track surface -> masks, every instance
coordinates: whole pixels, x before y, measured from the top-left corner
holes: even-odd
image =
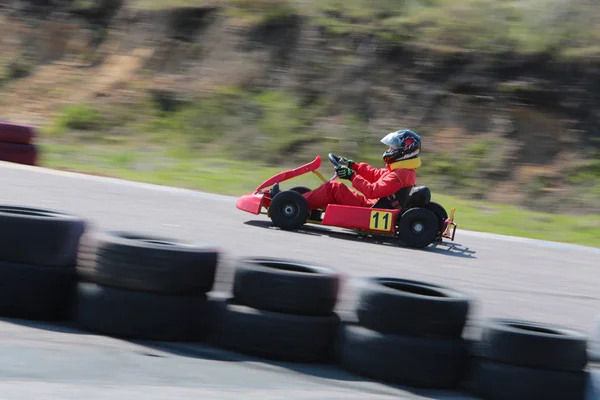
[[[217,290],[228,291],[234,257],[242,256],[275,256],[313,262],[340,270],[349,275],[339,307],[342,312],[352,307],[354,277],[374,275],[420,279],[453,287],[471,294],[476,302],[470,318],[474,321],[488,317],[510,317],[564,325],[589,332],[600,310],[600,249],[595,249],[479,234],[460,230],[460,209],[456,214],[459,227],[455,244],[427,250],[413,250],[357,238],[352,234],[335,229],[313,228],[297,233],[270,229],[268,218],[244,213],[235,208],[235,198],[45,170],[0,162],[0,203],[49,208],[77,214],[91,221],[90,229],[124,230],[158,234],[195,242],[207,242],[220,245],[227,254],[219,272]],[[0,391],[5,399],[44,394],[44,398],[52,399],[51,392],[61,393],[55,398],[80,398],[91,386],[95,389],[85,396],[91,398],[127,398],[142,395],[152,398],[205,396],[213,399],[239,398],[241,389],[246,397],[275,398],[364,398],[363,389],[376,398],[387,398],[384,393],[411,398],[463,399],[468,397],[423,393],[418,397],[379,384],[348,382],[344,379],[315,381],[303,375],[290,375],[253,369],[242,363],[209,360],[158,350],[153,352],[166,357],[148,357],[148,348],[115,339],[49,331],[31,323],[24,325],[0,321],[1,342],[0,375]],[[115,385],[101,390],[95,387],[108,382]],[[28,381],[27,385],[13,385],[10,381]]]

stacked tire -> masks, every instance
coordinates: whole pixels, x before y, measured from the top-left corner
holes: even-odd
[[[171,239],[132,232],[104,232],[100,231],[85,234],[81,241],[77,266],[78,276],[76,320],[82,327],[92,331],[113,336],[133,339],[171,341],[199,341],[204,339],[210,327],[210,310],[207,294],[213,287],[220,254],[219,250],[210,245],[188,244]]]
[[[590,362],[600,363],[600,314],[598,314],[595,319],[593,328],[590,333],[589,338],[589,344],[588,353]]]
[[[215,327],[212,341],[219,347],[246,354],[272,360],[299,362],[326,362],[332,358],[340,319],[334,310],[337,300],[340,284],[340,276],[332,270],[323,267],[276,258],[246,258],[237,260],[234,275],[232,296],[217,305]]]
[[[467,392],[485,399],[494,400],[582,400],[586,398],[588,375],[585,369],[588,363],[587,346],[587,336],[579,332],[549,325],[519,320],[499,319],[489,319],[484,326],[481,341],[477,342],[464,387]]]
[[[370,277],[364,279],[359,292],[356,312],[357,322],[344,326],[341,332],[340,347],[340,365],[349,371],[387,383],[410,386],[418,388],[453,389],[460,385],[468,357],[468,346],[462,335],[471,305],[471,301],[469,297],[452,289],[428,283],[403,279],[382,277]]]
[[[71,318],[77,276],[75,267],[79,242],[86,227],[86,222],[79,217],[51,210],[28,207],[1,205],[0,213],[0,316],[36,320],[66,320]]]
[[[38,152],[37,147],[32,143],[35,136],[35,132],[33,128],[29,126],[16,124],[7,122],[0,122],[0,161],[4,161],[28,165],[37,165]]]

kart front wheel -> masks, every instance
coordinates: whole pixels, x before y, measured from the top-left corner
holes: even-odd
[[[416,207],[410,209],[403,213],[398,223],[398,231],[399,237],[407,246],[415,248],[422,248],[426,247],[434,241],[438,235],[439,223],[438,218],[435,213],[425,208]]]
[[[283,230],[293,230],[298,229],[306,222],[308,215],[308,205],[306,199],[298,192],[290,190],[279,192],[272,200],[269,209],[270,217],[274,225]]]

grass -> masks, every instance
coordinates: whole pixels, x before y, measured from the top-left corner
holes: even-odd
[[[42,147],[43,165],[48,167],[116,177],[129,180],[187,188],[235,196],[250,192],[262,182],[284,168],[272,167],[246,161],[230,160],[213,156],[195,157],[185,150],[168,150],[158,147],[126,147],[111,145],[82,146],[75,144],[55,144],[44,143]],[[444,205],[447,209],[456,208],[456,221],[459,226],[457,234],[460,239],[460,229],[472,230],[599,247],[600,227],[600,215],[575,216],[557,215],[528,211],[511,206],[490,204],[482,201],[466,200],[433,192],[432,199]],[[282,189],[293,185],[305,185],[313,188],[320,183],[316,176],[308,174],[282,184]],[[320,170],[328,179],[332,174],[325,155],[321,154],[323,164]],[[313,160],[307,157],[306,162]]]
[[[132,6],[144,9],[158,9],[182,6],[224,5],[229,16],[254,23],[295,14],[306,16],[311,23],[321,26],[334,35],[347,35],[361,32],[374,35],[381,40],[398,43],[411,43],[438,49],[494,52],[511,51],[526,53],[557,49],[560,56],[575,58],[600,55],[600,31],[595,28],[600,20],[600,5],[580,0],[369,0],[223,0],[218,2],[205,0],[179,0],[168,2],[157,0],[133,0]]]

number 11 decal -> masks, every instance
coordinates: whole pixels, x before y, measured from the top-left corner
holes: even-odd
[[[389,231],[391,226],[392,218],[392,212],[380,211],[372,211],[370,221],[370,229],[374,230],[385,231]]]

